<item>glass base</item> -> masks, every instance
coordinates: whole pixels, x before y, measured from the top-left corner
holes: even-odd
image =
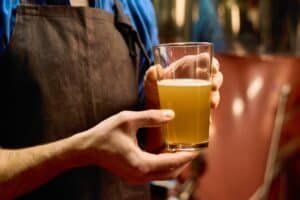
[[[167,144],[167,151],[171,152],[184,151],[199,151],[203,149],[208,147],[208,141],[205,141],[199,144]]]

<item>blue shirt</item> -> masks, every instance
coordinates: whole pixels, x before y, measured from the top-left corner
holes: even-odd
[[[148,54],[153,62],[152,47],[158,44],[158,33],[156,21],[155,12],[151,0],[119,0],[123,9],[124,13],[130,18],[132,23],[134,27],[138,32]],[[15,11],[18,5],[20,5],[20,0],[1,0],[0,3],[0,55],[4,53],[7,47],[10,40],[11,35],[14,28],[16,18]],[[113,13],[114,0],[94,0],[92,7],[98,8]],[[141,101],[143,98],[143,78],[144,74],[147,69],[145,62],[145,59],[142,55],[141,62],[139,80],[139,96]],[[51,0],[52,4],[61,5],[70,5],[69,0]],[[41,5],[47,5],[47,0],[36,0]]]
[[[220,25],[216,11],[213,0],[199,0],[199,20],[198,20],[193,24],[192,33],[192,40],[195,41],[208,41],[213,43],[214,45],[214,50],[217,52],[221,52],[225,50],[225,43],[223,31]]]

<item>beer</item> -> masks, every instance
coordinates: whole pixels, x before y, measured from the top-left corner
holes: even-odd
[[[174,120],[170,122],[163,127],[163,131],[165,136],[165,141],[169,148],[180,149],[201,147],[205,142],[207,145],[209,130],[210,104],[211,84],[209,81],[197,79],[168,79],[164,80],[158,81],[158,87],[160,104],[162,109],[170,109],[174,110],[175,114]]]

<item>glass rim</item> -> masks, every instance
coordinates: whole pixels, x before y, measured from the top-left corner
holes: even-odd
[[[213,47],[213,43],[211,42],[173,42],[171,43],[163,43],[156,45],[153,46],[154,49],[164,47],[191,47],[202,46]]]

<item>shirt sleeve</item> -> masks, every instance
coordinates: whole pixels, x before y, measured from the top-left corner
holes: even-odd
[[[15,12],[16,8],[19,4],[19,0],[3,0],[1,1],[0,2],[0,55],[2,55],[5,51],[9,43],[9,42],[13,28],[15,24]]]

